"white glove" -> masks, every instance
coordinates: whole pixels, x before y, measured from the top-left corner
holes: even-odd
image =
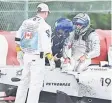
[[[62,59],[61,57],[62,66],[61,64],[62,70],[63,71],[73,71],[74,69],[73,59],[72,58],[68,58]]]
[[[61,58],[61,63],[62,71],[67,71],[69,69],[70,63],[70,59],[68,58]]]

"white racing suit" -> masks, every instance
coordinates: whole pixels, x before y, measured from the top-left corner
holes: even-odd
[[[51,53],[51,28],[45,21],[42,17],[38,16],[32,18],[31,19],[25,20],[20,28],[17,32],[16,39],[15,38],[17,45],[18,43],[21,47],[23,52],[24,52],[23,63],[24,61],[24,66],[22,74],[22,78],[18,87],[15,103],[25,103],[27,93],[29,87],[28,98],[27,96],[27,101],[26,103],[38,103],[39,101],[39,97],[41,89],[42,91],[44,77],[45,67],[45,54],[47,53]],[[29,35],[23,35],[25,36],[24,38],[25,40],[23,40],[21,39],[23,32],[24,31],[28,31],[28,34]],[[34,38],[30,36],[33,36],[34,36],[33,34],[31,35],[29,33],[30,32],[36,33],[35,34],[35,36]],[[25,48],[26,45],[31,45],[30,50],[29,48]],[[26,43],[25,41],[26,39],[27,42],[27,39],[31,40],[30,44],[29,42]],[[43,55],[42,54],[40,59],[40,53],[41,55],[43,51]],[[43,58],[41,57],[43,56]]]
[[[67,39],[65,43],[65,45],[63,49],[63,55],[66,59],[67,55],[67,54],[71,48],[71,63],[72,67],[71,65],[72,70],[79,72],[81,72],[87,69],[87,65],[88,67],[91,63],[91,59],[96,57],[100,55],[100,41],[98,36],[96,32],[94,31],[95,32],[91,32],[88,36],[86,40],[84,40],[81,38],[85,35],[80,35],[78,39],[76,41],[75,36],[73,31]],[[86,55],[86,60],[82,62],[79,61],[79,58],[84,55],[85,55]]]

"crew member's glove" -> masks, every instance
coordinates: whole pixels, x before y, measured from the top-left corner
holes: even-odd
[[[45,57],[49,58],[48,59],[48,60],[52,60],[53,59],[53,55],[50,53],[46,53]]]
[[[16,52],[21,51],[21,49],[19,45],[16,45]]]
[[[49,60],[50,66],[49,68],[51,71],[55,69],[55,64],[53,56],[51,53],[48,53],[44,56]]]

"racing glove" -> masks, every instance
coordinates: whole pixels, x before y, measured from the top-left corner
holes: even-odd
[[[71,63],[71,61],[69,57],[65,58],[64,59],[64,63],[66,63],[64,64]]]

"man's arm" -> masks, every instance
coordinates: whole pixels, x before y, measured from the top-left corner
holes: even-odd
[[[40,47],[39,47],[41,52],[44,52],[44,54],[52,54],[51,46],[52,46],[51,40],[51,36],[52,32],[51,31],[51,27],[50,26],[45,28],[43,28],[43,24],[42,26],[41,24],[38,30],[39,38],[39,43]],[[49,55],[49,57],[50,57],[50,56]]]
[[[94,58],[99,56],[100,54],[100,40],[98,34],[95,32],[94,32],[90,34],[89,39],[91,42],[91,50],[86,54],[87,58]]]
[[[71,32],[69,37],[65,40],[63,48],[63,56],[64,58],[68,58],[69,56],[69,52],[72,47],[72,43],[74,38],[74,32]]]
[[[23,29],[25,28],[24,25],[27,20],[23,21],[23,22],[19,29],[17,30],[19,31],[16,31],[15,41],[18,46],[20,45],[20,42]]]

